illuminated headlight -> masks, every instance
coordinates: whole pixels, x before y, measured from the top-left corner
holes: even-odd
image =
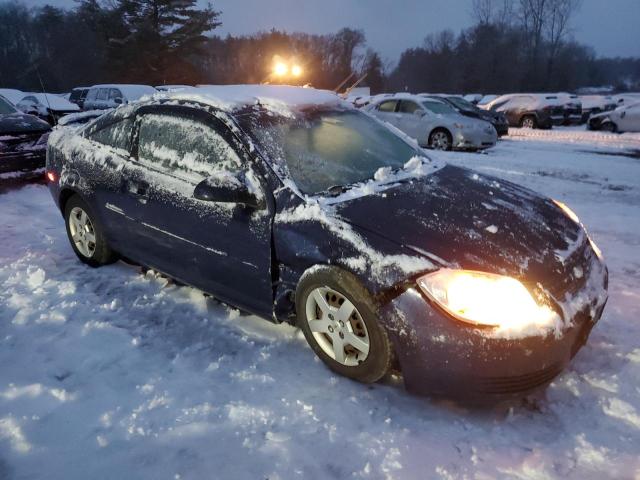
[[[475,271],[447,269],[442,269],[418,278],[418,285],[425,294],[453,317],[461,321],[476,325],[499,327],[501,329],[519,331],[533,329],[545,330],[557,324],[560,316],[547,306],[538,304],[522,283],[511,277]]]

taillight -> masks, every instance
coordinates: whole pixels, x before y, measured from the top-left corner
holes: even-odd
[[[46,173],[46,177],[49,182],[56,183],[58,179],[58,178],[55,172],[51,171],[47,171]]]

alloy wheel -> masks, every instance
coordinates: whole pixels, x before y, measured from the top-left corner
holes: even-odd
[[[72,239],[78,251],[87,258],[91,258],[95,252],[96,246],[96,237],[93,225],[87,213],[81,207],[74,207],[71,211],[69,217],[69,227]]]
[[[315,340],[320,347],[330,358],[345,366],[356,366],[363,362],[369,354],[370,340],[366,325],[356,307],[341,293],[328,287],[320,287],[313,290],[308,296],[306,302],[306,320]]]
[[[535,127],[533,118],[529,117],[527,117],[523,119],[522,123],[522,127],[531,129]]]
[[[433,149],[440,150],[447,150],[449,147],[449,140],[448,136],[445,132],[439,131],[432,134],[431,145]]]

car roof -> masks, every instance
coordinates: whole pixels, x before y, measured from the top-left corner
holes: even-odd
[[[165,99],[193,101],[217,108],[224,111],[231,112],[246,106],[260,104],[277,113],[287,114],[294,110],[307,106],[322,105],[339,105],[354,108],[350,104],[331,91],[302,87],[279,85],[229,85],[219,86],[207,85],[209,86],[191,87],[171,92],[162,92],[154,95],[153,99]]]
[[[386,96],[374,99],[371,103],[380,103],[387,100],[403,100],[420,101],[424,101],[426,96],[430,96],[430,94],[421,94],[399,93],[394,94],[390,94]],[[430,98],[430,100],[434,100],[441,103],[446,103],[445,101],[434,98]]]
[[[107,88],[112,88],[120,90],[123,95],[130,101],[137,100],[146,95],[154,95],[157,91],[155,88],[149,85],[135,84],[99,84],[97,85],[93,85],[90,89]]]

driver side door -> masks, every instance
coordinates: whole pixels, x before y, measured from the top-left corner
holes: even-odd
[[[222,122],[207,112],[182,106],[155,106],[139,110],[134,136],[133,161],[126,167],[124,193],[128,198],[127,214],[137,221],[137,257],[145,263],[173,277],[213,294],[220,299],[265,315],[271,315],[273,298],[271,280],[271,208],[251,208],[239,203],[198,200],[194,196],[194,190],[199,183],[209,178],[220,178],[229,172],[241,172],[254,180],[264,196],[266,188],[240,143]]]

